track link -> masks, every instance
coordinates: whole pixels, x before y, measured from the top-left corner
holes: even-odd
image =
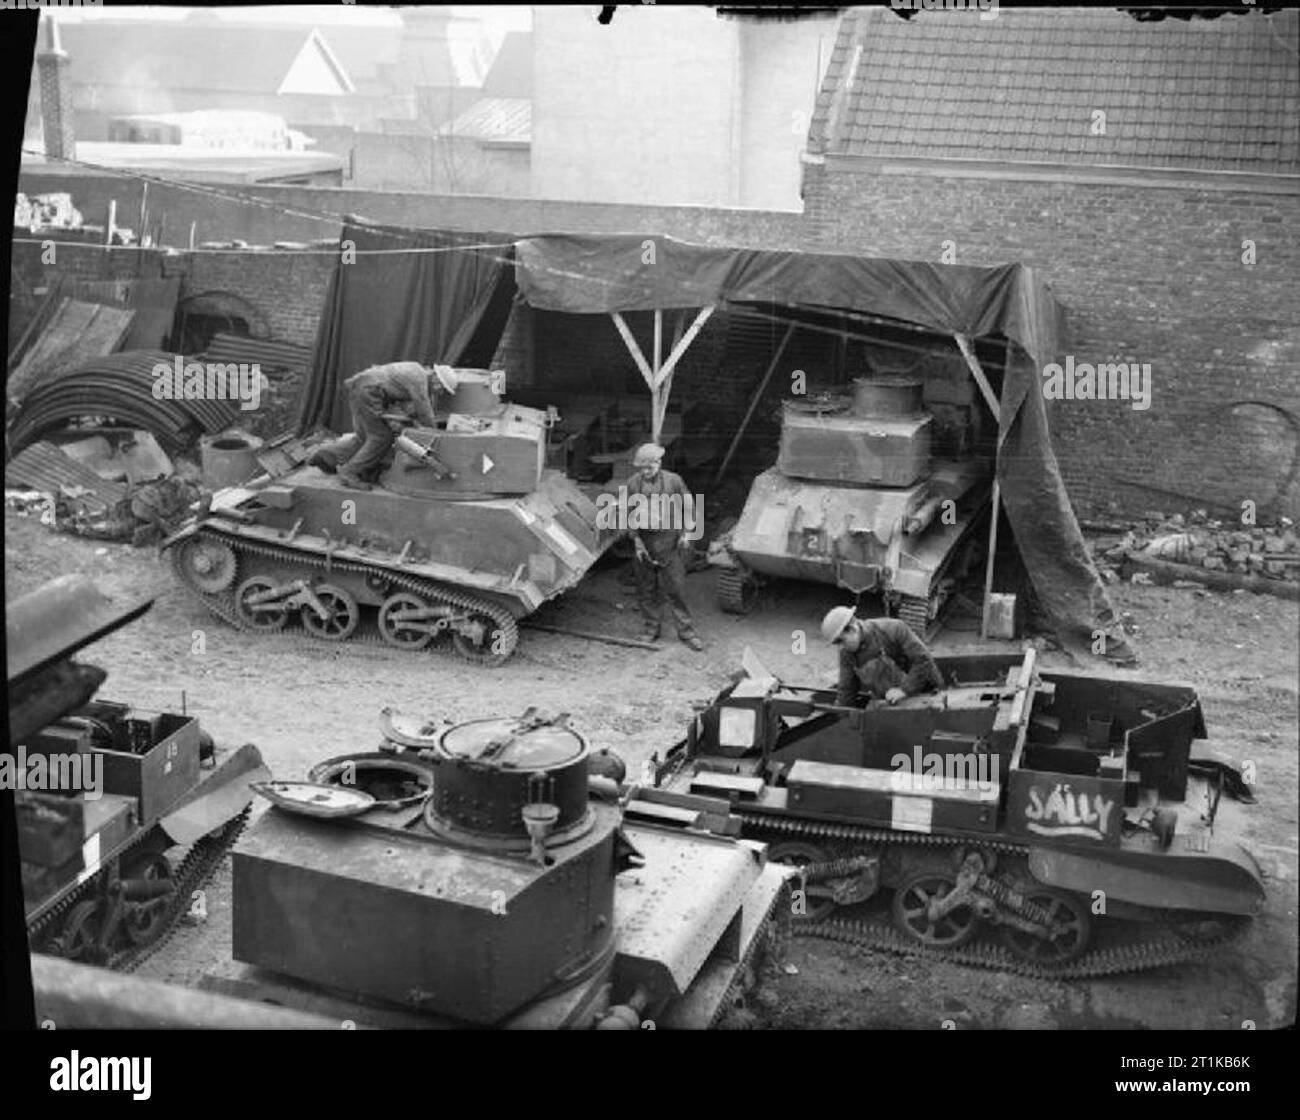
[[[1243,920],[1218,937],[1194,942],[1175,936],[1147,935],[1148,923],[1110,921],[1097,923],[1104,933],[1139,930],[1137,937],[1125,943],[1089,948],[1079,959],[1058,965],[1028,961],[1000,945],[982,941],[952,949],[923,947],[897,929],[885,916],[873,918],[793,922],[794,936],[828,940],[918,958],[992,969],[1039,979],[1082,979],[1145,970],[1203,959],[1218,953],[1243,936],[1250,923]],[[1030,846],[1002,839],[953,837],[775,817],[740,812],[745,837],[773,842],[795,836],[815,841],[886,844],[890,846],[941,849],[972,847],[1005,855],[1027,857]]]
[[[485,599],[380,565],[341,560],[328,556],[252,541],[233,535],[204,529],[194,539],[215,541],[232,548],[241,562],[249,555],[292,569],[318,571],[326,578],[335,572],[380,576],[395,588],[417,595],[433,603],[442,604],[490,618],[496,628],[489,652],[478,653],[465,643],[452,641],[451,652],[464,659],[487,667],[499,665],[509,658],[517,647],[519,635],[516,620],[508,610]],[[268,634],[248,625],[240,616],[236,608],[234,591],[208,592],[195,585],[183,563],[184,548],[176,547],[170,550],[173,571],[179,581],[220,619],[241,632],[258,634],[263,638],[275,636],[295,642],[307,641],[316,649],[319,643],[341,644],[303,631],[280,635]],[[346,642],[394,648],[383,640],[373,624],[360,626]],[[432,650],[445,653],[446,643],[434,642],[418,651]]]
[[[718,568],[715,587],[718,605],[724,612],[740,615],[747,615],[752,611],[755,605],[757,590],[752,578],[739,568]]]
[[[252,808],[251,803],[219,829],[201,838],[192,845],[172,871],[171,880],[175,889],[164,911],[164,918],[158,935],[145,945],[132,945],[111,952],[101,966],[117,971],[130,972],[135,970],[175,936],[181,917],[189,910],[193,892],[207,883],[224,857],[237,841],[245,826]],[[141,829],[135,841],[102,866],[89,878],[27,925],[28,944],[35,950],[44,938],[54,933],[62,920],[78,902],[101,897],[105,878],[114,866],[121,866],[151,833],[152,829]]]

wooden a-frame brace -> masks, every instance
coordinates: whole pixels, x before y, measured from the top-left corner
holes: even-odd
[[[715,310],[715,305],[702,307],[684,334],[675,339],[666,360],[661,361],[663,313],[659,308],[654,311],[653,363],[647,360],[620,312],[611,312],[611,317],[651,394],[651,440],[659,443],[671,390],[672,375],[679,361]]]

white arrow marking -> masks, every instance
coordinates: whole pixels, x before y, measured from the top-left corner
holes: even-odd
[[[488,473],[493,467],[494,463],[486,453],[483,453],[483,459],[482,470],[484,474]]]

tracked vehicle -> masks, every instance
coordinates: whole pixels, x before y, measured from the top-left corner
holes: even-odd
[[[589,1028],[706,1027],[721,1021],[790,924],[787,869],[766,863],[765,846],[736,838],[740,823],[708,799],[622,785],[616,756],[593,751],[564,715],[544,716],[531,709],[516,717],[491,717],[438,728],[385,711],[381,751],[331,757],[311,769],[306,782],[276,781],[256,787],[275,804],[251,827],[233,856],[233,964],[206,985],[236,996],[297,1006],[365,1025],[403,1027]]]
[[[103,669],[69,660],[74,651],[132,621],[151,606],[152,599],[125,606],[108,601],[86,577],[67,575],[8,605],[7,630],[11,733],[20,770],[15,802],[27,933],[32,951],[123,970],[133,969],[164,942],[243,829],[252,801],[251,783],[270,775],[252,744],[231,752],[215,745],[193,717],[181,712],[152,712],[94,697],[106,676]]]
[[[800,866],[802,895],[796,892],[801,932],[892,950],[922,951],[962,962],[1045,976],[1088,976],[1152,967],[1210,953],[1241,933],[1265,899],[1260,867],[1239,841],[1243,821],[1236,800],[1252,800],[1239,771],[1195,743],[1207,735],[1199,702],[1192,688],[1040,670],[1033,649],[1022,655],[935,658],[949,687],[942,692],[859,709],[836,707],[833,692],[781,684],[747,654],[747,671],[696,718],[659,769],[660,786],[718,798],[742,818],[744,836],[770,841],[772,859]]]
[[[509,657],[518,643],[517,620],[575,585],[614,539],[616,532],[600,528],[593,499],[562,473],[544,468],[548,413],[490,399],[476,401],[473,412],[451,412],[436,430],[412,428],[399,440],[378,488],[366,492],[347,488],[334,476],[306,463],[313,450],[306,442],[279,449],[279,463],[266,459],[267,473],[243,486],[217,491],[210,503],[163,544],[178,579],[224,621],[247,632],[272,633],[299,626],[306,636],[328,642],[369,640],[412,651],[446,647],[474,663],[497,664]]]
[[[757,476],[725,549],[716,554],[718,603],[724,611],[744,614],[753,608],[760,578],[778,577],[828,583],[858,595],[879,594],[886,612],[902,619],[925,638],[977,552],[977,524],[986,519],[992,470],[987,452],[981,448],[981,418],[969,384],[887,378],[856,379],[851,397],[826,392],[789,400],[784,405],[777,465]]]

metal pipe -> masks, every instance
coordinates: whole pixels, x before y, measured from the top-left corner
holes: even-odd
[[[213,993],[193,990],[40,954],[31,954],[31,969],[38,1023],[51,1022],[55,1029],[230,1029],[340,1030],[341,1020]]]

